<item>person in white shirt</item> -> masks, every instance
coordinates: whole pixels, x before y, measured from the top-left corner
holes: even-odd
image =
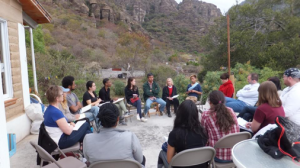
[[[291,68],[285,71],[283,76],[284,84],[288,87],[283,90],[280,97],[285,113],[285,115],[288,119],[292,121],[298,125],[300,125],[300,70],[296,68]]]
[[[258,74],[254,73],[252,73],[248,75],[247,80],[249,84],[245,86],[240,90],[238,91],[236,95],[238,98],[237,100],[232,98],[226,97],[226,106],[231,108],[235,111],[233,112],[241,112],[245,106],[254,106],[255,104],[258,100],[258,88],[260,84],[258,82]]]

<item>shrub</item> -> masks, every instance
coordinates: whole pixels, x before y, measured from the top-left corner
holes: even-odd
[[[123,81],[117,80],[115,81],[114,82],[114,87],[113,88],[115,95],[122,96],[124,96],[124,91],[125,85]]]
[[[176,86],[177,90],[177,92],[179,95],[178,99],[180,103],[184,101],[186,99],[187,95],[185,94],[187,87],[187,86],[190,82],[188,78],[187,78],[183,75],[182,74],[177,76],[174,79],[174,85]]]

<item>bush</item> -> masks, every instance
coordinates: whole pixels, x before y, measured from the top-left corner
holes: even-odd
[[[113,88],[115,95],[122,96],[124,96],[124,90],[125,86],[124,82],[120,81],[121,80],[118,80],[114,81],[114,87]]]
[[[190,80],[183,75],[179,75],[175,77],[174,80],[174,85],[176,86],[177,90],[177,92],[179,95],[178,99],[180,103],[182,102],[186,99],[187,95],[185,94],[187,87],[187,86],[190,82]]]

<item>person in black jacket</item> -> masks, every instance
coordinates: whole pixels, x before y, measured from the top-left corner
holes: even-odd
[[[173,104],[174,106],[174,110],[175,114],[176,114],[178,106],[179,106],[179,100],[176,98],[171,98],[176,95],[177,95],[177,90],[175,86],[173,84],[173,80],[170,78],[168,78],[166,82],[166,86],[163,88],[162,99],[166,102],[166,106],[168,115],[168,117],[172,117],[170,111],[170,105]]]
[[[139,93],[137,85],[136,87],[135,78],[133,77],[129,77],[128,79],[127,86],[125,88],[125,96],[127,103],[132,105],[136,107],[137,109],[137,120],[144,122],[145,122],[148,120],[143,117],[142,118],[141,107],[141,100],[139,96]]]

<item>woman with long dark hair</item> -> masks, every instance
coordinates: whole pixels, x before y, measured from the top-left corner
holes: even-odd
[[[202,116],[201,121],[202,126],[206,129],[208,136],[208,146],[214,147],[217,141],[226,135],[233,133],[239,132],[239,127],[236,116],[233,110],[232,109],[225,106],[225,98],[224,94],[220,91],[213,91],[209,94],[208,99],[210,106],[210,110],[208,111],[203,112]],[[216,149],[216,153],[215,162],[223,163],[227,163],[232,162],[231,153],[231,149],[229,148],[227,149]]]
[[[174,126],[172,130],[169,135],[168,142],[167,153],[162,150],[159,156],[159,165],[165,164],[163,165],[168,168],[168,165],[171,161],[175,154],[188,149],[203,147],[207,144],[207,137],[204,129],[201,125],[199,119],[199,115],[197,108],[195,104],[192,100],[186,100],[180,104],[177,111],[176,117],[174,121]],[[204,163],[196,166],[190,166],[193,168],[204,168],[208,167],[208,163]]]
[[[96,90],[96,86],[94,82],[93,81],[89,81],[86,83],[86,87],[87,91],[84,93],[83,98],[83,106],[85,106],[91,104],[93,106],[98,106],[101,101],[101,99],[97,97],[97,95],[95,91]]]
[[[139,121],[145,122],[148,120],[143,117],[142,118],[141,107],[141,100],[139,96],[138,86],[137,88],[136,84],[135,79],[134,77],[129,77],[128,79],[127,86],[125,88],[125,96],[127,103],[132,105],[136,107],[137,109],[137,120],[141,120]]]

